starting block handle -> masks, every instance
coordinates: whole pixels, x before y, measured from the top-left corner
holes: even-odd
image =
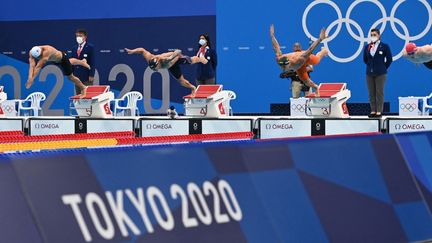
[[[205,113],[201,113],[201,111],[204,107],[204,106],[202,107],[189,107],[188,109],[192,110],[192,109],[196,110],[200,110],[199,114],[204,117],[207,115],[208,107],[206,104],[205,107],[204,111],[205,110],[206,112]]]
[[[231,100],[237,99],[236,98],[236,93],[232,92],[233,91],[228,91],[228,96],[230,99]]]
[[[314,116],[325,117],[329,117],[331,113],[331,107],[330,102],[327,107],[321,106],[311,106],[310,104],[310,100],[306,100],[305,108],[305,112],[306,116]],[[327,109],[321,114],[312,114],[312,112],[311,108],[314,109]]]
[[[91,105],[87,108],[78,108],[73,104],[74,100],[71,100],[69,107],[69,112],[70,116],[79,117],[81,116],[79,115],[77,110],[85,110],[88,115],[89,118],[92,114],[93,112],[93,107]],[[75,110],[76,114],[72,114],[72,111]]]

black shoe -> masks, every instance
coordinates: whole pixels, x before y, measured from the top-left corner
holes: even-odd
[[[375,116],[373,117],[380,118],[382,117],[382,114],[375,114]]]
[[[372,113],[368,115],[369,118],[373,118],[376,117],[376,113]]]

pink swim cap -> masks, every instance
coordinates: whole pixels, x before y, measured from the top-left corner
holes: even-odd
[[[408,43],[405,48],[406,52],[409,54],[413,53],[415,52],[417,47],[415,43]]]

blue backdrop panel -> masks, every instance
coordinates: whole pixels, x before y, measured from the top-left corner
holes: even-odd
[[[346,242],[355,240],[361,242],[407,242],[418,241],[432,238],[432,218],[421,192],[408,167],[405,149],[401,150],[393,136],[380,136],[263,142],[225,143],[126,148],[47,153],[36,155],[4,155],[0,158],[9,168],[13,165],[40,232],[48,242],[102,242],[109,240],[136,242],[260,242]],[[423,138],[416,135],[404,135],[414,145],[421,143],[424,150],[430,151],[432,146],[424,141],[431,134],[423,134]],[[418,164],[427,164],[429,157],[418,156]],[[427,171],[413,170],[418,181],[420,171],[425,175]],[[87,228],[87,239],[81,225]],[[77,211],[81,213],[82,221],[78,220]],[[69,197],[69,203],[65,203],[65,197]],[[314,148],[314,153],[310,154],[310,148]],[[72,194],[75,204],[70,201]],[[423,189],[431,185],[425,184]]]
[[[115,18],[155,17],[170,16],[190,16],[215,15],[215,0],[207,0],[204,5],[203,2],[198,0],[191,0],[180,2],[175,0],[155,1],[125,0],[127,1],[112,1],[96,0],[83,2],[71,1],[62,1],[53,3],[51,0],[43,0],[36,2],[29,0],[21,0],[17,1],[11,0],[4,0],[2,3],[2,13],[0,16],[0,21],[21,20],[38,20],[61,19],[92,19]]]
[[[98,75],[99,84],[108,84],[117,95],[133,90],[143,93],[156,101],[152,106],[155,110],[159,108],[162,98],[177,104],[176,108],[182,112],[183,96],[190,93],[189,89],[183,88],[172,76],[168,76],[168,93],[163,98],[162,76],[158,73],[145,77],[144,73],[148,65],[144,58],[139,55],[128,55],[123,51],[125,47],[131,48],[143,47],[156,54],[165,52],[172,49],[181,49],[184,55],[192,56],[196,54],[198,47],[199,34],[208,33],[211,37],[215,37],[215,16],[190,16],[188,17],[168,17],[113,19],[81,20],[22,21],[10,21],[0,22],[0,28],[9,34],[0,38],[0,44],[2,51],[8,55],[0,55],[0,67],[11,66],[18,73],[18,77],[12,77],[9,70],[8,75],[0,76],[0,81],[11,98],[15,91],[16,98],[24,97],[31,92],[38,91],[44,92],[52,103],[47,109],[62,109],[67,116],[69,102],[67,98],[73,95],[73,84],[65,77],[59,81],[55,75],[49,75],[43,83],[38,77],[30,89],[26,90],[24,86],[28,76],[28,50],[35,45],[49,44],[63,51],[71,51],[75,43],[75,29],[85,27],[89,33],[88,41],[95,45],[95,65]],[[196,67],[192,65],[183,65],[182,68],[185,78],[195,85]],[[145,82],[151,85],[151,90],[145,90]],[[138,104],[143,114],[143,100]],[[60,89],[58,93],[53,91],[56,86]],[[21,88],[17,86],[17,82],[22,84]]]
[[[432,92],[431,71],[422,65],[417,66],[401,58],[397,59],[405,44],[409,41],[415,42],[419,45],[429,44],[432,37],[431,27],[432,21],[432,13],[430,2],[426,0],[416,1],[348,1],[340,0],[308,1],[304,0],[294,1],[277,0],[265,4],[260,1],[217,1],[217,34],[219,59],[218,80],[237,93],[237,102],[234,107],[236,112],[269,112],[269,104],[288,102],[291,95],[289,80],[279,78],[280,69],[276,63],[269,33],[270,24],[275,24],[276,36],[285,53],[291,51],[293,43],[300,42],[305,50],[308,46],[310,37],[318,37],[321,28],[329,27],[328,48],[331,54],[319,63],[310,77],[316,82],[347,82],[352,94],[350,102],[368,102],[365,75],[366,69],[362,59],[362,50],[367,40],[367,36],[372,26],[382,29],[382,41],[390,45],[395,60],[389,70],[385,88],[385,101],[389,101],[393,112],[398,111],[398,96],[423,96]]]

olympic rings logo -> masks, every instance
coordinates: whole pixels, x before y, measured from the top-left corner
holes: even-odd
[[[400,105],[400,109],[403,111],[407,111],[411,112],[417,109],[417,104],[411,103],[413,104],[407,103],[403,103],[401,104]]]
[[[359,4],[365,2],[369,2],[375,4],[379,9],[381,11],[382,17],[373,23],[369,30],[375,28],[380,24],[382,24],[379,32],[383,33],[385,29],[387,22],[390,22],[391,29],[396,35],[396,36],[405,41],[404,45],[400,52],[397,55],[393,56],[393,60],[397,60],[402,56],[404,48],[409,42],[420,39],[426,35],[432,26],[432,10],[430,4],[425,0],[419,0],[425,7],[428,13],[428,22],[424,30],[420,33],[414,36],[411,36],[407,27],[401,20],[395,17],[398,7],[407,0],[398,0],[391,9],[390,16],[387,16],[386,8],[377,0],[356,0],[349,6],[345,17],[343,17],[340,9],[337,4],[330,0],[314,0],[306,8],[303,14],[302,21],[302,26],[306,36],[314,41],[317,40],[317,37],[312,36],[308,30],[306,21],[309,12],[315,5],[322,4],[326,4],[332,7],[336,12],[338,18],[328,25],[325,32],[328,38],[323,41],[323,43],[328,52],[329,57],[338,62],[343,63],[350,62],[357,58],[361,53],[365,45],[368,41],[368,35],[369,31],[365,33],[359,24],[350,18],[353,9]],[[328,43],[338,36],[343,23],[345,24],[350,36],[359,42],[359,46],[356,52],[352,56],[344,58],[335,56],[330,50]],[[399,32],[395,24],[399,25],[403,31],[403,34]],[[330,32],[335,26],[336,28],[335,32],[332,35],[328,36]],[[353,25],[360,35],[353,32],[351,25]]]
[[[293,111],[305,112],[305,105],[297,104],[293,104],[292,103],[291,108]]]

